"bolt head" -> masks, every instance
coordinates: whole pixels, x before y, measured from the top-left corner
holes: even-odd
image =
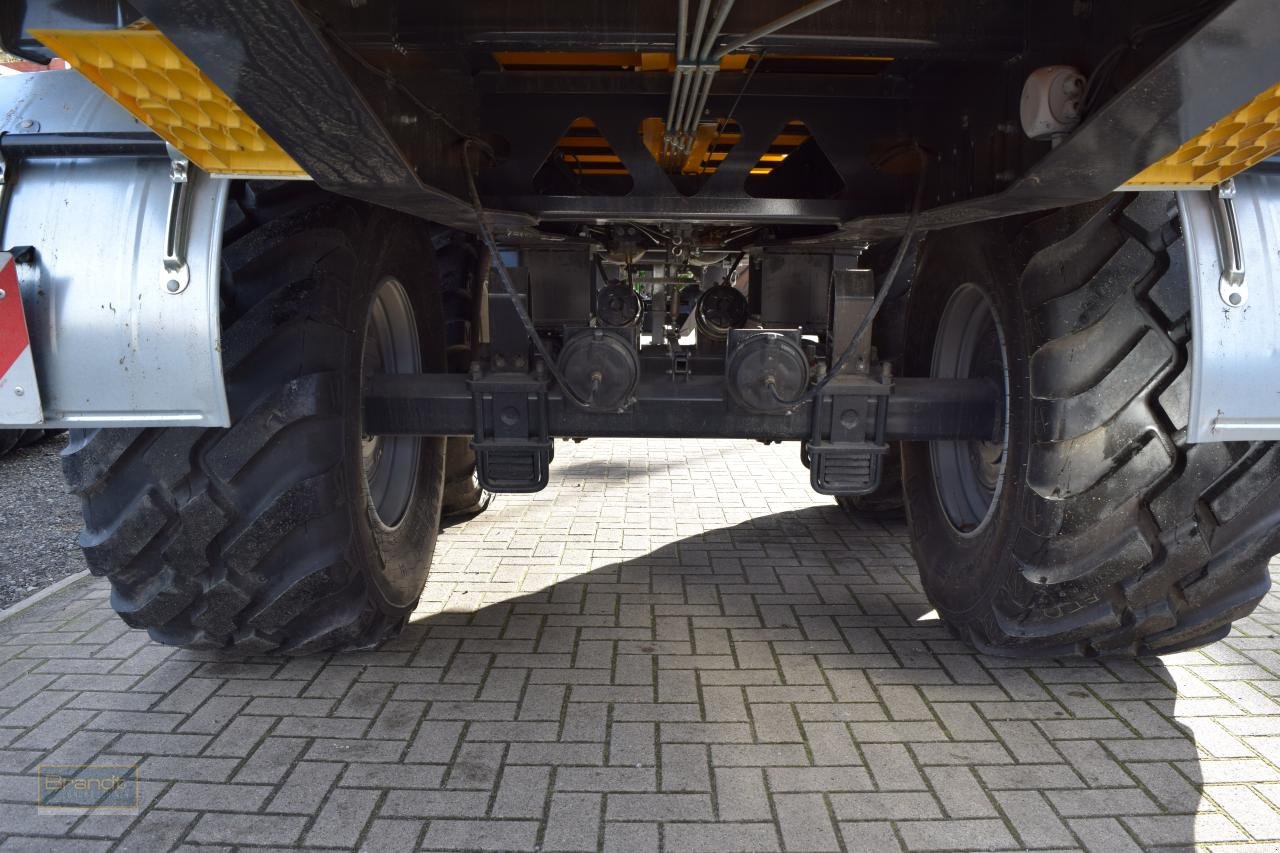
[[[166,290],[170,293],[177,293],[181,288],[180,283],[175,279],[169,279],[166,284]]]
[[[14,390],[14,394],[19,397],[24,396],[25,392],[24,388],[21,386],[16,386]]]
[[[4,299],[7,295],[5,290],[1,289],[0,290],[0,299]]]

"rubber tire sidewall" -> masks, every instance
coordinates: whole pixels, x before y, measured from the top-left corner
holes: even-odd
[[[5,456],[14,450],[22,446],[22,440],[24,431],[20,429],[9,430],[0,430],[0,457]]]
[[[350,286],[355,298],[346,299],[345,327],[354,330],[343,383],[344,476],[356,498],[352,521],[356,564],[368,574],[370,598],[384,614],[403,616],[413,610],[425,584],[438,532],[445,467],[445,438],[423,437],[413,495],[401,521],[390,529],[379,518],[363,472],[361,419],[363,350],[368,316],[377,286],[389,276],[402,284],[413,308],[424,372],[444,372],[447,364],[443,335],[443,318],[435,263],[426,227],[400,215],[378,211],[371,215],[355,248],[356,267],[345,282],[340,279],[324,283],[332,287]]]
[[[981,232],[963,234],[964,228],[932,235],[924,245],[920,269],[908,308],[907,376],[928,376],[931,372],[935,338],[944,309],[954,290],[964,284],[976,285],[986,294],[1003,331],[1009,382],[1007,438],[1004,477],[989,518],[976,532],[962,536],[950,521],[937,493],[929,442],[904,442],[902,446],[903,479],[908,523],[912,531],[913,547],[925,592],[941,616],[954,626],[990,615],[992,598],[1021,577],[1011,549],[1019,530],[1022,499],[1025,491],[1030,409],[1028,349],[1022,302],[1006,245],[1003,250]]]

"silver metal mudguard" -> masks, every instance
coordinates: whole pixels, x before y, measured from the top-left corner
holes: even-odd
[[[1193,330],[1191,352],[1191,399],[1188,442],[1280,440],[1280,174],[1255,169],[1211,191],[1178,192],[1190,277]]]
[[[17,268],[45,426],[72,427],[165,426],[225,426],[229,424],[220,353],[218,286],[222,226],[228,182],[208,177],[171,151],[168,157],[31,157],[0,165],[0,251],[29,246],[35,250]],[[145,127],[74,71],[47,71],[0,77],[0,134],[147,133]],[[0,407],[0,425],[19,423]]]

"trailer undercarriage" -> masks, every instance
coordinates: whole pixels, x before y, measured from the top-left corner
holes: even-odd
[[[3,424],[76,428],[66,474],[86,505],[86,555],[112,581],[121,615],[167,643],[296,650],[368,645],[394,632],[422,586],[441,513],[480,511],[488,493],[544,488],[556,440],[614,436],[795,441],[815,489],[855,511],[905,505],[926,590],[961,638],[1007,655],[1169,651],[1216,637],[1266,593],[1266,557],[1280,547],[1280,405],[1280,325],[1273,253],[1280,240],[1279,8],[1265,0],[1105,3],[1090,0],[784,4],[765,0],[420,5],[389,0],[85,0],[11,4],[0,16],[0,43],[30,60],[66,59],[76,70],[6,79],[0,135],[0,222],[33,353],[25,408]]]

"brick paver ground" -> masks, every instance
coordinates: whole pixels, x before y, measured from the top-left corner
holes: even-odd
[[[980,656],[952,640],[929,611],[901,527],[853,523],[828,501],[810,493],[794,444],[593,441],[559,445],[552,487],[538,496],[504,498],[486,515],[446,530],[420,611],[401,638],[376,651],[346,656],[230,659],[156,646],[111,615],[104,582],[92,578],[0,625],[0,849],[41,850],[283,847],[591,850],[854,850],[1031,847],[1103,850],[1280,843],[1280,602],[1275,593],[1226,640],[1202,650],[1149,660],[1024,663]],[[33,804],[38,764],[139,764],[141,813],[38,813]]]

